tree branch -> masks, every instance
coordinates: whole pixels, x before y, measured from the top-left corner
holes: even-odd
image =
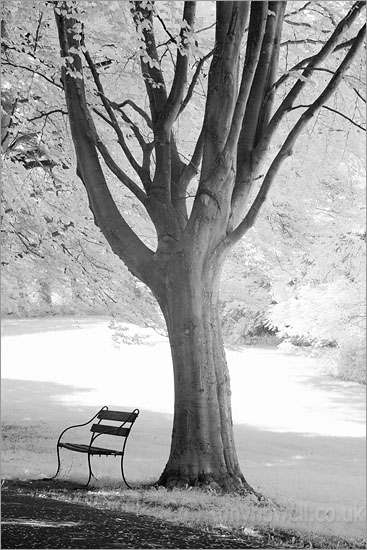
[[[364,98],[358,90],[354,87],[352,87],[352,88],[356,94],[361,100],[362,101],[365,103],[366,103],[366,98]]]
[[[323,108],[330,111],[335,113],[347,120],[353,125],[360,129],[364,131],[367,129],[357,123],[352,119],[346,115],[341,112],[330,107],[325,105],[323,105],[322,108]]]
[[[119,104],[115,104],[113,102],[110,102],[112,107],[114,107],[114,105],[119,108],[123,108],[126,105],[130,105],[136,112],[142,116],[146,122],[148,126],[148,127],[152,129],[152,123],[151,119],[147,113],[142,109],[133,101],[130,99],[128,99]]]
[[[364,131],[367,129],[357,123],[352,119],[343,113],[337,110],[323,104],[322,108],[328,110],[337,114],[350,122],[351,124]],[[302,108],[306,109],[310,107],[312,105],[308,104],[300,104],[291,108],[292,111]]]
[[[148,183],[146,171],[137,162],[126,143],[125,138],[112,109],[110,101],[106,97],[99,75],[88,51],[85,48],[83,52],[93,76],[94,81],[96,85],[98,93],[104,107],[110,118],[111,124],[114,129],[117,136],[117,140],[131,166],[139,176],[145,187]],[[84,37],[81,44],[84,46]]]
[[[287,18],[294,16],[292,15],[297,15],[308,8],[308,6],[312,3],[309,1],[300,8],[291,12],[285,14],[285,20],[289,19]]]
[[[235,244],[253,225],[259,213],[277,173],[284,160],[292,154],[292,149],[298,137],[310,120],[332,95],[350,66],[359,48],[363,45],[366,25],[364,25],[359,32],[356,40],[328,84],[323,91],[313,103],[301,116],[287,137],[278,153],[271,164],[265,176],[264,180],[256,197],[242,222],[226,238],[227,243]]]
[[[95,129],[91,128],[89,124],[89,128],[95,145],[100,153],[106,164],[111,171],[139,200],[143,205],[146,202],[147,196],[141,188],[119,167],[112,157],[107,148],[98,135]],[[110,121],[95,109],[93,110],[102,117],[106,122],[110,123]]]
[[[14,231],[13,232],[18,238],[21,242],[25,248],[27,252],[25,253],[30,253],[42,259],[46,259],[45,258],[42,254],[31,248],[37,245],[30,243],[30,242],[28,238],[18,231],[16,229],[14,225],[10,222],[9,223],[12,228],[13,227]]]
[[[197,65],[196,69],[189,86],[188,89],[187,93],[182,103],[179,111],[178,116],[181,115],[191,99],[194,89],[199,77],[202,67],[206,60],[210,58],[214,53],[214,49],[207,54],[202,58],[199,61]]]
[[[201,180],[206,180],[213,169],[214,163],[218,161],[225,148],[231,127],[227,122],[232,120],[238,96],[239,62],[239,54],[242,40],[250,9],[250,2],[216,2],[217,18],[214,55],[210,66],[208,78],[208,94],[204,118],[204,126],[206,135],[211,137],[204,140]]]
[[[148,146],[148,144],[144,139],[141,133],[139,128],[121,108],[116,106],[117,107],[112,107],[115,109],[119,112],[121,116],[125,123],[127,123],[133,132],[143,152],[145,151]],[[110,105],[113,106],[113,102],[110,102]]]
[[[168,119],[170,113],[167,104],[167,92],[158,56],[154,34],[152,10],[139,1],[134,4],[133,16],[137,28],[137,32],[141,34],[145,49],[140,54],[141,68],[149,100],[154,138],[156,168],[150,192],[160,199],[159,200],[167,205],[171,203],[171,186],[172,170],[171,147],[171,127],[174,121]],[[185,64],[181,61],[179,75],[176,68],[176,84],[171,88],[170,100],[173,111],[179,108],[177,92],[178,79],[182,77],[182,70]]]
[[[292,76],[292,73],[296,72],[305,68],[305,64],[312,62],[315,59],[316,55],[313,55],[302,60],[284,74],[274,83],[273,88],[277,89],[280,85],[284,83],[288,78]],[[354,36],[353,38],[341,43],[334,48],[332,52],[333,53],[351,46],[356,39]],[[318,71],[333,72],[324,68],[320,68],[314,67],[313,71]]]
[[[61,109],[53,109],[53,110],[46,112],[48,113],[43,113],[37,116],[27,119],[30,122],[41,118],[50,116],[52,114],[59,113],[63,115],[68,115],[68,112]]]
[[[43,16],[43,12],[41,11],[38,19],[36,31],[34,44],[33,51],[34,55],[36,53],[37,45],[38,47],[38,42],[40,34],[40,30],[42,22]]]
[[[143,6],[143,2],[136,1],[132,11],[137,30],[142,35],[146,50],[146,52],[141,52],[140,56],[142,73],[144,80],[149,100],[153,124],[155,123],[159,112],[162,110],[167,98],[166,88],[159,61],[153,29],[153,22],[152,11]],[[145,23],[142,29],[142,22]]]
[[[318,40],[307,38],[303,39],[288,40],[286,41],[281,43],[280,46],[282,47],[290,45],[305,44],[325,44],[325,41],[323,40]]]
[[[84,82],[82,77],[74,78],[78,74],[82,75],[82,64],[79,54],[69,52],[79,48],[78,40],[74,36],[74,26],[79,23],[74,17],[68,4],[64,2],[63,9],[54,10],[58,31],[62,57],[67,57],[66,62],[62,69],[65,94],[68,108],[71,132],[77,159],[77,173],[84,185],[88,195],[90,208],[93,213],[96,225],[100,228],[112,249],[126,264],[131,272],[153,288],[157,296],[163,296],[165,291],[162,287],[160,270],[153,260],[153,251],[146,246],[128,224],[121,214],[110,192],[100,164],[93,135],[91,135],[91,127],[86,100]]]
[[[185,190],[192,179],[199,171],[199,167],[201,160],[203,152],[204,138],[205,133],[204,132],[204,127],[203,127],[197,140],[193,154],[189,163],[185,167],[180,179],[181,184],[184,186]]]
[[[178,115],[182,104],[184,89],[186,83],[188,66],[189,43],[185,35],[187,33],[187,29],[182,26],[180,33],[180,43],[177,50],[176,66],[171,90],[164,108],[164,122],[166,130],[171,130],[172,126]],[[194,24],[196,8],[196,2],[186,1],[184,4],[183,20],[191,30]]]
[[[260,50],[255,72],[249,93],[238,142],[237,153],[237,173],[236,180],[237,184],[243,180],[243,170],[249,162],[249,158],[261,135],[269,119],[275,93],[270,93],[274,81],[278,63],[281,32],[286,2],[269,2],[270,16],[265,4],[265,13],[261,12],[262,25],[265,17],[266,24],[262,35],[258,35],[259,25],[256,21],[260,14],[253,20],[252,26],[249,30],[249,40],[251,32],[257,41],[257,46]],[[262,7],[255,4],[258,11]],[[259,41],[262,38],[260,47]]]
[[[285,23],[291,26],[302,27],[312,28],[312,25],[310,23],[306,22],[297,22],[285,20]]]
[[[138,126],[130,119],[122,109],[117,106],[118,105],[110,101],[110,105],[112,106],[116,105],[114,108],[118,110],[120,114],[123,119],[129,126],[132,130],[142,150],[143,155],[143,159],[141,176],[141,180],[145,188],[148,192],[152,183],[150,176],[150,161],[151,153],[154,147],[154,142],[149,143],[145,142],[143,137]],[[114,124],[95,108],[93,110],[104,120],[114,128]]]
[[[243,154],[244,145],[248,137],[243,134],[240,138],[241,129],[244,128],[244,115],[248,105],[249,98],[254,80],[259,61],[266,26],[268,7],[266,2],[260,2],[251,4],[251,8],[248,34],[245,58],[240,87],[238,96],[231,123],[231,127],[225,148],[225,152],[232,150],[237,141]]]
[[[3,66],[9,65],[10,66],[28,71],[34,73],[32,74],[36,74],[59,89],[63,90],[62,86],[54,82],[53,80],[42,73],[38,71],[27,66],[25,66],[18,64],[13,63],[9,61],[7,61],[2,63]]]
[[[366,1],[359,1],[354,3],[348,13],[338,24],[330,38],[317,54],[314,56],[302,73],[302,79],[298,79],[278,108],[270,121],[262,139],[256,148],[257,152],[260,156],[262,151],[266,151],[271,138],[283,117],[293,106],[294,102],[302,90],[305,86],[307,81],[312,74],[316,66],[322,62],[335,48],[342,34],[348,30],[364,6]],[[355,44],[359,42],[359,33],[352,47],[349,51],[353,49]]]
[[[177,40],[176,39],[170,32],[167,28],[167,27],[164,21],[158,13],[155,14],[155,15],[160,22],[164,30],[169,37],[171,39],[166,43],[172,42],[176,44],[177,44]]]

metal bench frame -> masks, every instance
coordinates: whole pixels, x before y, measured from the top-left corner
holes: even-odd
[[[91,456],[95,455],[102,456],[121,456],[121,472],[123,480],[127,487],[131,488],[127,482],[124,473],[123,462],[126,444],[132,427],[139,414],[139,409],[135,409],[131,412],[109,410],[107,406],[104,406],[88,421],[84,423],[70,426],[61,432],[57,442],[57,455],[58,465],[56,474],[49,479],[51,480],[56,478],[60,471],[61,464],[60,455],[60,448],[64,448],[76,452],[88,454],[88,459],[89,477],[86,486],[88,486],[92,477],[95,477],[92,471],[91,462]],[[86,426],[98,418],[98,422],[92,425],[90,430],[92,433],[89,444],[62,442],[61,439],[67,431],[76,428]],[[97,447],[93,444],[100,435],[109,435],[122,437],[124,441],[121,450],[110,449],[103,447]],[[101,422],[110,420],[121,422],[120,426]]]

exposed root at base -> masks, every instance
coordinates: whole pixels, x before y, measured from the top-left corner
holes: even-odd
[[[199,474],[196,479],[189,479],[184,476],[178,476],[177,474],[164,472],[154,487],[164,487],[169,490],[178,489],[191,489],[196,488],[208,492],[220,494],[230,494],[246,496],[252,495],[258,503],[269,504],[276,506],[272,502],[259,492],[249,485],[243,476],[233,476],[229,474],[226,476],[220,476],[216,477],[211,474]]]

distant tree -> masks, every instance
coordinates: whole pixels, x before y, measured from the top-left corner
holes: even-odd
[[[131,47],[121,35],[121,25],[132,42],[125,8],[122,3],[94,4],[89,14],[87,2],[55,2],[55,12],[62,58],[62,81],[76,157],[78,174],[86,190],[95,221],[113,250],[133,274],[150,288],[159,304],[166,322],[172,353],[175,389],[174,421],[170,456],[158,483],[167,487],[198,485],[208,485],[226,490],[252,490],[242,474],[236,454],[232,425],[229,378],[221,333],[218,292],[223,265],[231,249],[253,226],[283,162],[292,154],[295,143],[308,123],[328,102],[355,61],[364,39],[364,27],[357,31],[364,2],[333,4],[326,11],[320,4],[291,2],[288,12],[286,2],[215,2],[215,37],[206,29],[195,33],[196,2],[184,2],[178,33],[175,24],[178,3],[148,2],[129,3],[136,31],[140,68],[148,99],[149,113],[138,104],[134,94],[127,91],[128,76],[119,64],[120,47],[132,56]],[[118,187],[110,181],[111,173],[145,208],[157,235],[154,247],[143,240],[122,213]],[[284,72],[279,67],[282,32],[287,23],[292,29],[315,30],[317,36],[311,39],[304,34],[288,40],[286,48],[297,53],[301,45],[318,48],[317,53],[305,56]],[[184,117],[190,112],[192,125],[188,132],[198,130],[191,152],[181,147],[177,128]],[[200,112],[191,109],[197,83],[203,86],[205,62],[211,58],[205,94]],[[117,152],[110,135],[115,137],[130,171],[117,164]],[[88,49],[98,33],[104,43],[100,50],[92,52]],[[206,52],[198,57],[200,36],[209,45]],[[108,43],[108,27],[113,33],[113,43]],[[189,58],[196,55],[194,65],[190,67]],[[322,28],[327,16],[328,28]],[[209,15],[213,4],[207,3]]]

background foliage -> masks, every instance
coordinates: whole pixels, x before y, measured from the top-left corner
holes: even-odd
[[[290,161],[286,163],[257,224],[233,251],[226,265],[222,283],[223,327],[227,342],[239,344],[274,343],[280,340],[331,350],[334,372],[349,379],[363,379],[365,318],[364,297],[365,280],[364,119],[364,60],[360,57],[328,107],[322,110],[299,142]],[[28,316],[81,313],[94,314],[112,314],[125,321],[162,327],[162,321],[150,292],[134,278],[111,251],[92,219],[84,190],[76,177],[60,77],[60,62],[52,11],[48,2],[24,2],[12,0],[2,7],[2,140],[3,162],[2,209],[2,315]],[[144,84],[137,69],[140,42],[133,26],[128,3],[105,2],[102,18],[94,3],[78,1],[79,10],[92,30],[87,48],[115,95],[112,100],[121,101],[121,95],[143,103]],[[302,13],[286,21],[279,73],[284,73],[301,59],[311,55],[335,26],[335,22],[351,2],[304,2]],[[201,123],[208,68],[205,62],[186,116],[175,129],[176,138],[188,156]],[[168,74],[172,74],[172,43],[167,32],[178,34],[177,24],[181,10],[178,2],[157,2],[160,25],[156,29],[162,60]],[[149,221],[128,190],[119,187],[111,176],[110,185],[123,213],[144,240],[153,247],[155,236]],[[214,9],[212,3],[199,3],[198,34],[190,38],[196,61],[207,54],[213,31]],[[134,153],[139,157],[139,150],[129,124],[125,122],[124,131]],[[103,136],[113,152],[117,149],[112,131]],[[321,71],[313,81],[315,94],[324,81]],[[289,2],[288,12],[300,7],[300,3]],[[89,96],[91,101],[98,105],[98,97]],[[291,77],[282,94],[293,84]],[[289,113],[289,126],[295,115]]]

